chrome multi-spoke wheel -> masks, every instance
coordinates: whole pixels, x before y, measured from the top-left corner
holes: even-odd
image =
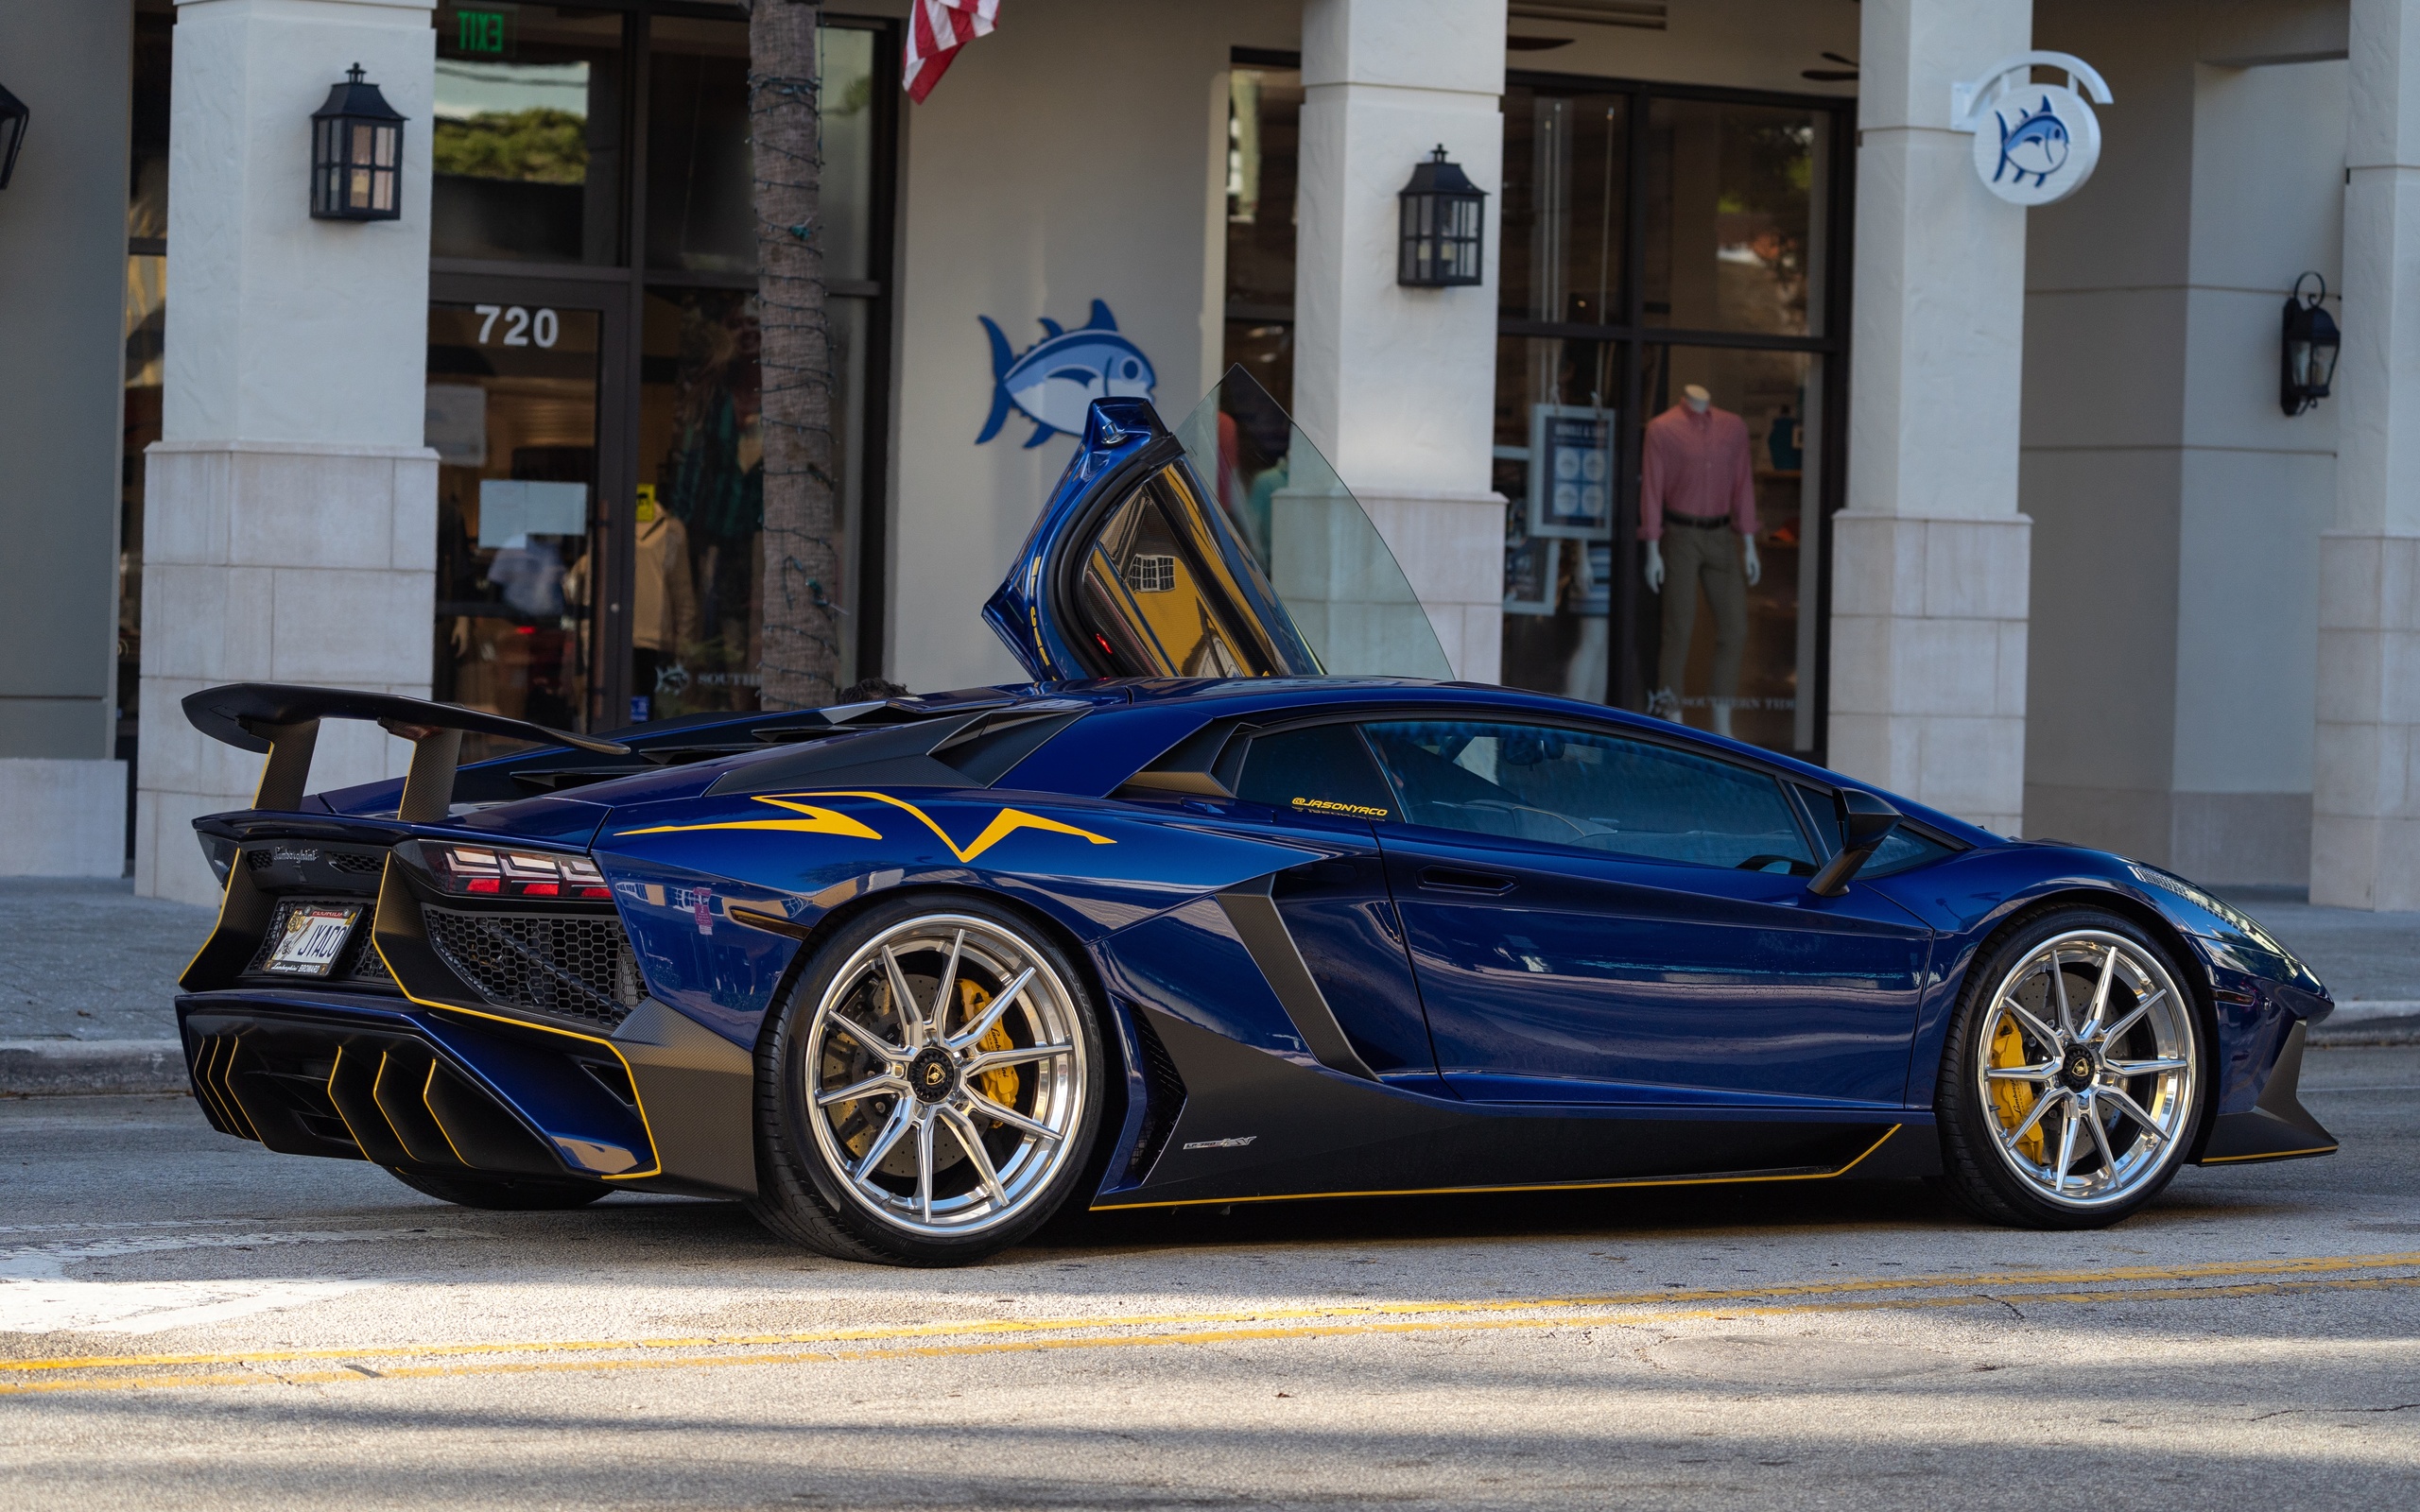
[[[804,1064],[817,1142],[847,1181],[849,1194],[883,1219],[915,1233],[972,1232],[1005,1221],[1057,1171],[1081,1109],[1085,1068],[1065,985],[1026,945],[988,921],[970,916],[936,915],[898,925],[860,948],[826,989],[810,1031]]]
[[[1970,1205],[1994,1215],[2059,1225],[2104,1222],[2130,1211],[2164,1185],[2191,1142],[2201,1102],[2199,1029],[2193,1003],[2163,953],[2125,919],[2079,910],[2040,921],[1978,967],[1961,1019],[1942,1108],[1952,1183]]]
[[[1070,963],[1019,922],[971,902],[961,907],[888,910],[831,941],[793,1000],[778,1067],[784,1126],[798,1156],[808,1157],[822,1223],[806,1223],[802,1236],[827,1248],[816,1230],[835,1227],[890,1258],[925,1261],[973,1258],[1027,1232],[1063,1200],[1090,1143],[1097,1099],[1098,1034]]]

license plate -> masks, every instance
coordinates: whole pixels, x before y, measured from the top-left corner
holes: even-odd
[[[326,976],[342,950],[363,910],[361,905],[303,905],[290,910],[267,969],[273,972],[312,976]]]

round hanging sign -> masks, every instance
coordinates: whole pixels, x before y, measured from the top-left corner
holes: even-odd
[[[1992,195],[2019,206],[2036,206],[2059,201],[2078,190],[2092,175],[2101,149],[2098,117],[2080,94],[2065,86],[2020,83],[1976,109],[1971,117],[1974,138],[1973,160],[1978,176]]]

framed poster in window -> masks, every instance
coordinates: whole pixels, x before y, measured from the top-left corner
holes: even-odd
[[[1537,404],[1531,405],[1529,482],[1529,533],[1533,537],[1594,540],[1609,539],[1615,496],[1614,438],[1616,411],[1599,407]]]

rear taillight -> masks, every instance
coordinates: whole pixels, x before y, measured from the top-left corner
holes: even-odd
[[[469,895],[506,896],[610,901],[612,894],[599,869],[586,858],[470,847],[427,847],[434,875],[446,892]]]

